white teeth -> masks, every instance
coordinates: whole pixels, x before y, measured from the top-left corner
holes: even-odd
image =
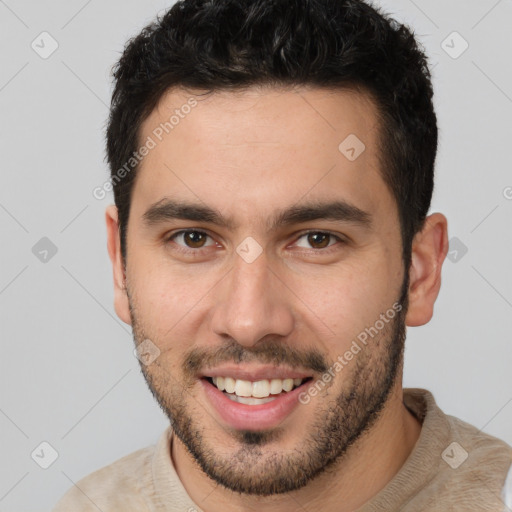
[[[283,380],[282,383],[283,390],[287,391],[287,392],[292,390],[294,386],[294,384],[293,379],[288,378]]]
[[[284,391],[289,392],[295,387],[299,386],[304,380],[300,378],[274,379],[270,380],[266,379],[252,382],[240,379],[234,379],[230,377],[219,377],[212,377],[213,384],[220,390],[230,394],[234,394],[239,397],[252,397],[260,399],[279,394]],[[265,403],[261,399],[256,403]]]
[[[234,391],[237,396],[250,397],[252,394],[252,384],[250,381],[242,380],[238,380],[237,378]]]
[[[214,378],[214,380],[219,390],[223,391],[225,388],[224,378],[222,377],[216,377],[216,383]]]
[[[230,377],[225,377],[224,380],[224,388],[227,393],[234,393],[235,389],[235,385],[236,383],[235,379],[234,379]]]
[[[252,396],[255,397],[261,398],[266,397],[268,397],[270,393],[270,384],[268,380],[261,380],[252,383]]]
[[[226,396],[232,400],[236,402],[241,403],[248,405],[258,405],[267,403],[276,399],[276,397],[263,398],[243,397],[239,397],[241,396],[227,394]]]
[[[278,379],[272,379],[270,382],[270,393],[273,394],[278,394],[282,392],[282,380]]]

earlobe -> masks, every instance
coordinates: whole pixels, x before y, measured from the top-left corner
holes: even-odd
[[[438,212],[428,216],[422,230],[415,236],[412,247],[412,254],[410,271],[409,298],[409,306],[405,323],[409,326],[419,326],[428,323],[432,317],[434,305],[440,290],[442,265],[448,251],[447,218]]]
[[[114,287],[114,302],[115,310],[120,319],[131,326],[131,318],[129,308],[128,296],[126,289],[126,280],[125,269],[121,249],[119,230],[118,213],[117,209],[113,204],[106,208],[105,216],[107,232],[107,247],[112,266]]]

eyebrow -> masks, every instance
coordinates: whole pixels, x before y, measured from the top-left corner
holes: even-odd
[[[335,200],[326,202],[317,201],[294,205],[278,212],[270,221],[268,225],[268,230],[273,231],[282,226],[287,226],[317,220],[326,220],[346,222],[356,224],[368,229],[372,227],[372,216],[367,212],[343,200]],[[238,226],[230,218],[226,218],[217,210],[199,203],[192,203],[180,200],[164,199],[150,206],[148,210],[143,214],[143,222],[148,227],[176,219],[188,220],[198,222],[211,223],[232,230]]]

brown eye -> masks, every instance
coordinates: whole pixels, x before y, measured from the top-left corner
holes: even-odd
[[[310,233],[306,236],[308,236],[308,242],[315,248],[323,248],[328,246],[331,235],[330,235],[326,233]]]
[[[311,249],[311,248],[319,250],[324,249],[335,244],[336,241],[343,242],[341,238],[333,234],[328,232],[311,231],[301,235],[299,239],[306,239],[306,245],[297,244],[301,247]]]
[[[180,246],[192,249],[199,249],[208,246],[205,243],[207,239],[212,237],[201,231],[193,230],[185,230],[176,233],[170,237],[169,236],[169,241],[174,241],[182,238],[183,243],[176,243]]]
[[[205,237],[206,236],[202,233],[194,231],[189,231],[191,232],[187,232],[184,236],[184,240],[187,245],[192,248],[196,248],[201,247],[204,245]]]

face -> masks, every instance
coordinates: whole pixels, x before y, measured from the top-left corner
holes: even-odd
[[[170,90],[143,125],[140,140],[156,142],[142,162],[133,188],[127,234],[126,293],[115,301],[118,314],[132,325],[136,344],[146,341],[159,355],[151,364],[140,363],[149,386],[173,425],[175,433],[207,475],[230,490],[267,496],[300,488],[343,457],[349,447],[376,421],[400,372],[407,295],[397,207],[379,172],[375,107],[367,96],[351,91],[309,89],[283,90],[254,88],[243,92],[219,92],[202,97]],[[162,132],[161,128],[179,109],[179,120]],[[266,398],[239,399],[234,396],[252,393]],[[285,390],[292,377],[297,389]]]

